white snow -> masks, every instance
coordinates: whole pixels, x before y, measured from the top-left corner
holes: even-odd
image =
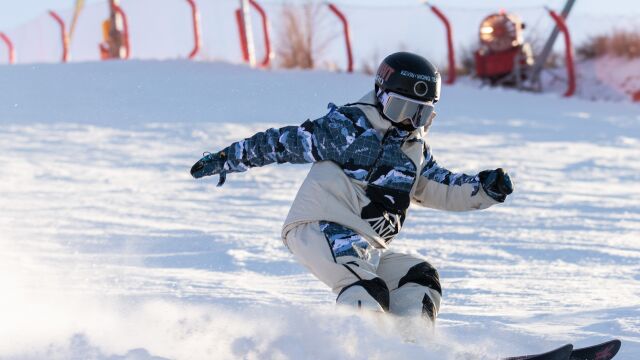
[[[488,168],[507,167],[513,176],[516,192],[502,205],[480,212],[451,213],[413,207],[394,249],[426,256],[440,271],[445,293],[437,333],[410,345],[403,342],[390,319],[376,319],[334,309],[334,295],[296,263],[280,241],[280,225],[309,166],[273,165],[228,176],[226,186],[216,189],[217,178],[194,181],[187,172],[203,151],[216,151],[235,141],[272,126],[298,124],[326,113],[326,103],[355,101],[373,85],[369,76],[295,71],[260,71],[219,63],[129,61],[125,62],[0,66],[0,285],[0,359],[307,359],[487,359],[541,351],[570,342],[580,347],[615,337],[625,342],[617,360],[640,358],[640,107],[629,102],[606,103],[460,85],[444,88],[429,142],[439,164],[453,170],[473,173]]]
[[[617,57],[607,55],[595,59],[576,61],[576,92],[574,96],[594,101],[633,101],[634,96],[640,96],[640,58],[631,59],[624,57]],[[567,88],[567,72],[565,67],[553,69],[547,69],[543,74],[543,87],[545,92],[555,92],[563,95]],[[588,117],[589,113],[583,113],[583,116]]]

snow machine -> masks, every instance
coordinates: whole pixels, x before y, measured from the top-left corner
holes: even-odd
[[[560,15],[546,7],[547,12],[553,18],[555,25],[543,48],[539,54],[534,55],[530,44],[524,41],[523,32],[525,25],[517,15],[507,13],[503,11],[489,15],[481,22],[479,30],[479,48],[474,52],[475,70],[476,77],[493,86],[507,86],[525,90],[540,91],[542,86],[540,76],[544,66],[551,52],[554,42],[561,32],[564,37],[568,87],[565,96],[571,96],[576,91],[574,61],[570,35],[565,21],[576,0],[567,0]]]
[[[481,23],[479,31],[480,46],[474,53],[476,76],[494,85],[519,86],[520,82],[526,79],[530,68],[534,62],[531,46],[523,40],[523,30],[525,26],[517,15],[500,12],[486,17]]]

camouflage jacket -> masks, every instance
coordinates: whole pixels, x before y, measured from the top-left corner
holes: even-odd
[[[496,203],[482,191],[478,177],[453,173],[437,164],[422,137],[424,129],[411,132],[399,129],[381,117],[374,106],[356,102],[357,105],[338,107],[330,103],[328,114],[316,120],[308,120],[299,126],[289,126],[278,129],[272,128],[235,143],[223,150],[227,157],[224,168],[227,173],[241,172],[253,167],[276,163],[315,163],[298,193],[283,229],[283,239],[291,227],[303,222],[320,221],[333,222],[358,232],[376,247],[385,247],[399,232],[412,201],[431,207],[448,210],[467,210],[485,208]],[[370,94],[361,100],[371,104],[375,103]]]

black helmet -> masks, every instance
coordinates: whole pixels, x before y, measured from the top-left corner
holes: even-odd
[[[381,89],[385,92],[391,92],[417,100],[422,101],[431,101],[434,103],[439,100],[441,81],[440,75],[436,67],[423,57],[409,52],[397,52],[386,57],[379,66],[375,79],[375,84],[376,94]]]

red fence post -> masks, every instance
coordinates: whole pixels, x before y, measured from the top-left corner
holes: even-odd
[[[238,28],[243,59],[245,62],[249,62],[249,53],[247,39],[245,31],[243,17],[243,13],[242,9],[237,9],[235,12]]]
[[[187,0],[191,8],[194,38],[194,47],[189,55],[189,59],[194,59],[198,53],[200,49],[201,45],[200,19],[200,17],[195,0]]]
[[[111,5],[116,13],[120,15],[122,19],[123,23],[123,28],[124,44],[126,52],[125,59],[129,59],[131,53],[128,26],[128,22],[127,17],[125,13],[121,7],[113,2],[111,2]]]
[[[449,22],[446,16],[436,7],[432,5],[427,4],[431,9],[434,14],[443,22],[446,30],[447,41],[448,55],[448,72],[447,77],[446,84],[453,84],[456,79],[456,74],[455,53],[453,45],[452,30]]]
[[[565,54],[567,70],[568,80],[568,87],[564,95],[566,97],[570,97],[575,93],[576,87],[575,70],[573,56],[573,50],[570,35],[567,27],[563,17],[558,15],[556,12],[550,9],[547,9],[550,15],[556,23],[558,27],[563,34],[565,42]]]
[[[9,37],[4,33],[0,31],[0,37],[6,45],[8,49],[8,58],[9,64],[14,64],[15,62],[15,52],[13,44]]]
[[[262,25],[263,33],[265,44],[265,54],[263,59],[260,65],[267,68],[270,64],[272,56],[270,39],[269,30],[268,18],[263,8],[254,0],[249,0],[250,4],[258,11],[261,17],[262,21]]]
[[[50,9],[49,14],[57,23],[60,27],[61,31],[62,46],[63,52],[62,58],[62,62],[65,63],[69,60],[69,54],[68,50],[69,46],[69,41],[64,21],[62,19],[57,13]]]
[[[338,16],[341,21],[343,25],[344,34],[346,46],[348,61],[348,67],[347,72],[353,72],[353,58],[350,37],[349,24],[344,14],[332,3],[327,3],[331,11]]]

